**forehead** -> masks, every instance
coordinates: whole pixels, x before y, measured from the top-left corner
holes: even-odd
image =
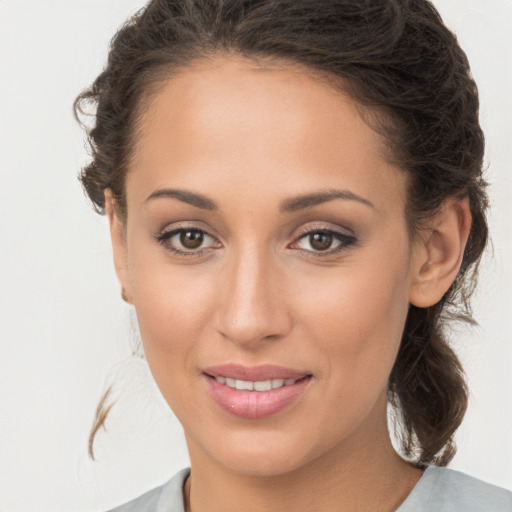
[[[325,187],[341,185],[360,194],[382,195],[391,180],[390,193],[397,184],[402,191],[404,174],[386,161],[383,139],[362,119],[357,103],[304,69],[281,65],[258,67],[252,62],[239,58],[220,58],[213,61],[200,61],[161,84],[141,114],[134,152],[127,181],[137,184],[134,188],[149,194],[158,186],[168,185],[167,180],[174,180],[188,187],[192,181],[198,186],[221,183],[246,186],[252,178],[254,188],[273,182],[288,183],[289,192],[303,193],[308,187],[317,187],[325,181]],[[326,183],[339,179],[342,183]]]

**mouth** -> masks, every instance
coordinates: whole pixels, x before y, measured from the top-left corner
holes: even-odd
[[[312,373],[270,365],[249,368],[244,366],[231,364],[208,368],[203,371],[209,392],[215,403],[224,410],[237,417],[249,419],[258,419],[267,417],[275,414],[290,406],[304,393],[313,377]]]
[[[214,379],[219,383],[227,386],[233,389],[249,391],[263,392],[281,388],[285,386],[290,386],[303,379],[307,379],[309,375],[297,379],[289,378],[285,379],[281,378],[276,378],[272,379],[255,381],[245,380],[241,380],[223,376],[209,376]]]

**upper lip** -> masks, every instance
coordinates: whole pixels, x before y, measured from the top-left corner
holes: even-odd
[[[275,365],[267,364],[250,367],[239,364],[226,364],[211,366],[203,370],[203,372],[213,377],[217,377],[221,376],[238,380],[253,381],[262,381],[274,379],[298,379],[310,375],[310,373],[306,371],[297,370]]]

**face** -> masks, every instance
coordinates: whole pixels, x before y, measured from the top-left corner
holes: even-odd
[[[396,356],[408,309],[414,255],[404,215],[406,175],[385,161],[382,140],[363,122],[354,103],[303,71],[286,68],[258,70],[242,59],[219,60],[214,63],[198,64],[173,78],[155,95],[143,118],[131,167],[126,181],[127,211],[123,250],[115,250],[118,275],[130,301],[134,304],[149,366],[162,393],[184,427],[192,461],[203,460],[248,474],[279,474],[291,471],[334,453],[347,453],[359,446],[371,446],[386,433],[386,384]]]

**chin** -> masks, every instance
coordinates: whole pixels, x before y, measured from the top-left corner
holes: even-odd
[[[303,455],[299,458],[295,458],[289,453],[275,453],[261,452],[263,453],[250,455],[237,453],[223,454],[222,459],[219,461],[229,470],[240,475],[256,477],[274,477],[289,474],[297,470],[303,466],[305,461]]]
[[[308,441],[304,439],[298,439],[290,432],[245,432],[241,429],[229,435],[222,435],[222,442],[208,442],[208,447],[205,443],[200,447],[195,443],[191,443],[187,440],[191,454],[195,454],[199,449],[204,455],[229,471],[242,475],[258,477],[269,477],[288,474],[297,470],[307,464],[309,458],[314,459],[314,446],[308,447]]]

